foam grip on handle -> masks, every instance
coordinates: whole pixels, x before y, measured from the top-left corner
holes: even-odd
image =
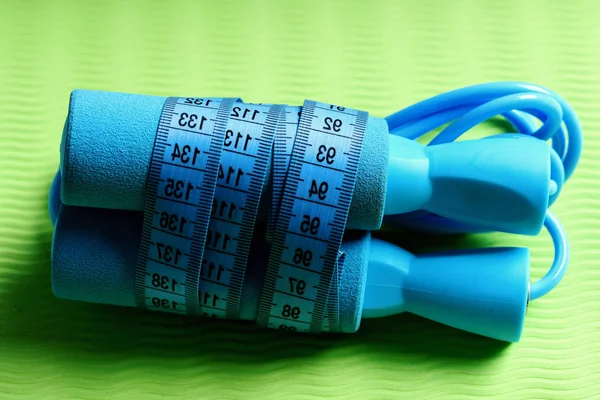
[[[72,92],[61,145],[61,170],[62,180],[61,199],[66,205],[139,211],[143,210],[148,172],[155,138],[162,109],[166,98],[162,97],[98,91],[78,90]],[[349,212],[347,229],[379,230],[382,221],[387,181],[388,151],[388,129],[385,120],[369,116],[366,128],[363,147],[358,167],[356,184]]]
[[[143,214],[138,212],[68,206],[62,205],[59,210],[53,238],[52,253],[52,289],[57,297],[65,299],[122,306],[135,307],[135,283],[136,265],[143,224]],[[358,329],[360,322],[365,289],[370,241],[370,233],[355,231],[346,233],[341,248],[346,254],[339,287],[340,317],[341,332],[352,333]],[[252,245],[241,300],[241,320],[255,320],[265,272],[268,260],[269,247],[262,235],[257,234]]]

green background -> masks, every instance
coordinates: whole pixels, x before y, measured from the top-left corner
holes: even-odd
[[[436,399],[440,398],[573,399],[600,399],[600,235],[598,171],[600,163],[600,7],[596,1],[291,1],[0,1],[0,398],[12,399],[292,399]],[[525,80],[545,85],[564,95],[581,117],[586,142],[580,166],[553,208],[569,232],[573,260],[564,281],[550,294],[530,305],[521,343],[507,345],[455,330],[409,315],[364,323],[357,334],[338,337],[287,336],[241,323],[211,323],[128,309],[58,300],[52,295],[50,281],[51,227],[46,209],[47,192],[58,163],[58,147],[71,89],[81,88],[163,95],[240,96],[246,101],[300,104],[306,97],[366,110],[381,117],[425,97],[465,85],[494,80]],[[498,234],[448,240],[441,245],[520,245],[532,248],[532,275],[539,278],[552,260],[552,245],[545,231],[535,238]],[[409,247],[440,247],[431,237],[387,235]]]

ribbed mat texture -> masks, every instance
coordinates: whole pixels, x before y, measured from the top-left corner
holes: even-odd
[[[0,1],[0,399],[174,399],[476,399],[600,399],[600,37],[600,7],[595,0],[548,1],[396,1],[240,1],[51,1]],[[562,94],[578,112],[584,129],[585,144],[582,162],[553,209],[568,230],[573,257],[565,280],[549,295],[530,304],[522,342],[507,345],[451,329],[408,315],[364,322],[358,334],[343,336],[296,336],[258,329],[249,324],[229,322],[205,323],[193,319],[127,309],[58,300],[52,295],[50,283],[51,227],[47,211],[47,191],[58,164],[60,139],[71,89],[80,88],[162,95],[241,96],[245,101],[299,104],[306,98],[367,110],[381,117],[428,96],[462,86],[494,80],[525,80],[545,85]],[[545,232],[536,238],[497,234],[443,240],[417,235],[379,234],[414,251],[453,246],[521,245],[532,249],[532,274],[536,279],[544,273],[553,257],[550,239]],[[489,126],[477,130],[498,131],[502,126]]]

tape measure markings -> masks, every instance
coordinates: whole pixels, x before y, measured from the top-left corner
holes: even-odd
[[[356,173],[367,117],[366,113],[334,106],[310,101],[305,101],[300,118],[273,238],[270,257],[259,308],[257,322],[262,325],[282,329],[317,332],[323,329],[326,305],[333,279],[338,279],[337,261],[355,180]],[[339,309],[330,306],[329,330],[339,326]],[[337,192],[335,196],[328,195]]]
[[[199,315],[200,311],[197,291],[202,257],[209,222],[210,206],[214,194],[226,120],[235,99],[199,98],[182,98],[170,97],[165,102],[160,119],[152,154],[146,191],[143,231],[136,271],[136,300],[139,307],[183,314]]]
[[[331,284],[328,297],[326,311],[327,313],[324,318],[322,327],[322,331],[329,332],[340,332],[341,330],[339,315],[339,291],[342,271],[345,258],[345,253],[340,250],[338,253],[337,261],[334,265],[334,270],[332,275]]]
[[[293,106],[286,106],[284,110],[281,114],[277,124],[274,140],[272,180],[272,204],[267,227],[267,240],[272,242],[272,238],[276,225],[280,207],[281,199],[291,157],[295,138],[301,112],[301,107]]]
[[[239,319],[241,294],[250,247],[267,168],[271,155],[271,149],[276,123],[281,107],[277,106],[254,105],[240,103],[233,108],[228,118],[223,146],[223,154],[220,163],[215,195],[211,205],[211,216],[202,266],[201,279],[199,291],[201,306],[207,310],[203,315],[215,318]]]
[[[165,104],[154,146],[148,181],[143,233],[136,282],[137,302],[144,307],[177,313],[198,314],[215,317],[239,318],[239,308],[248,255],[267,167],[273,155],[273,206],[269,222],[273,244],[260,305],[258,322],[267,326],[315,332],[339,330],[339,281],[344,255],[339,249],[351,198],[367,114],[307,100],[303,108],[277,105],[251,105],[240,103],[244,107],[234,107],[234,99],[169,98]],[[235,147],[231,149],[233,133],[237,131]],[[259,144],[247,146],[252,139]],[[197,108],[192,114],[187,107]],[[345,116],[332,117],[337,112]],[[212,102],[220,107],[207,106]],[[244,145],[238,149],[241,138]],[[203,182],[195,187],[193,182]]]

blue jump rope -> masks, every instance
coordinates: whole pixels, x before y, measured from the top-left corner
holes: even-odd
[[[238,99],[161,97],[79,90],[72,93],[61,146],[61,165],[50,192],[49,209],[55,227],[52,252],[52,285],[56,297],[207,317],[249,320],[266,327],[303,332],[356,332],[362,319],[411,312],[454,327],[496,339],[515,342],[520,339],[528,302],[549,293],[560,281],[567,269],[569,250],[566,234],[558,219],[548,210],[574,171],[582,149],[581,127],[573,109],[556,93],[536,85],[514,82],[476,85],[435,96],[382,119],[346,107],[307,100],[302,107],[245,103]],[[370,232],[381,228],[383,222],[436,234],[498,231],[536,236],[544,225],[554,241],[555,257],[548,273],[536,283],[529,284],[529,251],[525,248],[494,248],[448,251],[415,256],[395,245],[371,237]],[[478,140],[454,141],[472,127],[501,114],[516,131]],[[448,125],[426,146],[414,140],[443,125]]]

